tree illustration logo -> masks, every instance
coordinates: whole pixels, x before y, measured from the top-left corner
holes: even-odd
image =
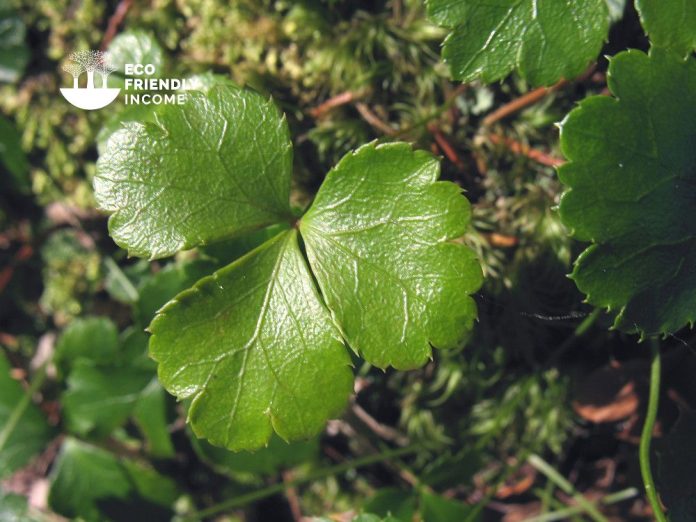
[[[108,87],[108,76],[117,69],[111,64],[109,54],[99,51],[85,50],[71,53],[69,57],[70,61],[63,66],[63,70],[73,77],[72,88],[60,88],[61,93],[68,102],[77,107],[86,110],[94,110],[102,108],[113,102],[119,94],[121,89]],[[86,73],[86,87],[80,87],[80,77]],[[98,80],[99,86],[95,86],[95,74],[98,74]]]

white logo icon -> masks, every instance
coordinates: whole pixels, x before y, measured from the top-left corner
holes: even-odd
[[[109,55],[100,51],[86,50],[72,53],[69,58],[71,62],[65,64],[62,69],[73,77],[73,83],[72,88],[60,88],[61,93],[68,102],[77,107],[86,110],[94,110],[102,108],[113,102],[120,92],[120,88],[109,88],[107,82],[108,76],[117,69],[110,62]],[[86,72],[87,80],[86,87],[79,87],[80,77]],[[95,73],[99,74],[100,86],[95,86]]]

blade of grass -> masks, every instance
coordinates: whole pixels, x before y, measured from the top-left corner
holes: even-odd
[[[569,517],[582,514],[584,511],[581,506],[574,506],[526,519],[522,522],[553,522],[563,520],[567,520]],[[627,489],[607,495],[600,500],[598,504],[605,505],[610,505],[624,501],[634,497],[639,493],[635,488],[627,488]]]
[[[538,455],[531,455],[528,460],[531,465],[551,481],[564,492],[572,497],[578,505],[578,507],[596,522],[608,522],[608,519],[601,514],[596,506],[575,489],[572,484],[568,481],[550,465]]]

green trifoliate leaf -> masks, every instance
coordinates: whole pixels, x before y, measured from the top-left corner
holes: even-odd
[[[327,419],[341,411],[352,388],[350,360],[338,333],[321,301],[299,248],[296,230],[279,235],[237,261],[199,282],[190,290],[183,292],[162,309],[151,324],[150,355],[159,362],[159,379],[167,390],[182,399],[192,398],[188,418],[195,433],[215,444],[235,450],[259,448],[269,442],[273,429],[285,440],[306,438],[320,431]]]
[[[135,256],[164,257],[186,248],[233,236],[279,221],[290,215],[289,196],[292,153],[287,124],[272,102],[251,91],[221,86],[212,89],[206,94],[191,91],[184,106],[166,105],[157,113],[155,123],[125,123],[123,128],[111,135],[99,160],[94,184],[96,198],[102,209],[113,213],[109,221],[110,233],[116,242]]]
[[[692,0],[636,0],[636,7],[639,12],[642,24],[653,45],[657,47],[669,49],[685,57],[696,48],[696,3]]]
[[[580,74],[597,55],[608,33],[609,17],[606,0],[491,0],[484,2],[473,0],[427,0],[428,12],[434,22],[452,29],[452,33],[445,40],[442,54],[456,79],[466,82],[476,79],[491,82],[502,79],[514,70],[533,85],[549,85],[563,78],[571,78]]]
[[[20,383],[12,378],[10,374],[10,366],[4,354],[0,353],[0,440],[0,479],[28,463],[32,457],[44,449],[51,436],[51,431],[41,411],[31,403]]]
[[[348,155],[328,174],[311,208],[302,219],[300,226],[311,267],[326,301],[348,344],[369,362],[381,368],[389,366],[404,369],[420,367],[430,357],[431,347],[450,348],[458,345],[472,326],[476,313],[475,303],[469,295],[480,287],[482,277],[481,270],[472,250],[454,240],[465,234],[470,216],[469,204],[456,184],[438,181],[440,164],[431,154],[421,151],[413,152],[408,144],[399,143],[379,146],[367,145]]]
[[[559,177],[569,188],[560,203],[561,218],[573,231],[577,239],[594,243],[578,258],[572,276],[591,304],[619,311],[615,326],[627,331],[648,334],[673,332],[696,319],[696,169],[696,59],[684,60],[655,48],[649,56],[637,51],[623,52],[611,61],[608,75],[609,87],[616,98],[593,97],[586,100],[565,119],[561,132],[561,146],[570,162],[559,169]]]

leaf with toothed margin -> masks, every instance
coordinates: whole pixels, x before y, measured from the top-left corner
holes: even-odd
[[[614,327],[646,335],[673,332],[696,320],[696,59],[686,59],[655,48],[649,56],[639,51],[622,52],[610,61],[607,84],[615,97],[594,97],[586,99],[562,122],[561,147],[569,162],[559,169],[559,177],[568,188],[560,203],[560,217],[579,240],[593,242],[577,259],[572,277],[591,304],[619,311]]]
[[[653,46],[672,50],[684,58],[696,49],[696,3],[692,0],[636,0],[636,8],[640,14],[641,22]]]
[[[451,182],[439,181],[439,161],[425,151],[414,151],[405,142],[378,146],[369,144],[344,157],[325,179],[312,206],[301,220],[300,227],[310,264],[326,302],[349,345],[371,364],[381,368],[392,366],[399,369],[415,368],[424,364],[431,355],[431,347],[448,348],[457,346],[471,327],[476,315],[476,306],[470,295],[480,287],[482,277],[481,270],[472,250],[455,240],[464,235],[470,218],[470,208],[459,187]]]
[[[215,444],[235,450],[256,449],[267,444],[274,429],[285,440],[298,440],[319,433],[327,420],[341,411],[352,389],[352,375],[349,356],[327,310],[322,303],[298,244],[297,230],[282,233],[233,263],[197,283],[191,290],[185,291],[161,309],[151,325],[150,355],[159,363],[159,378],[165,388],[181,399],[192,398],[188,418],[195,433]]]
[[[442,55],[455,79],[466,82],[478,79],[488,83],[502,79],[514,70],[533,85],[550,85],[563,78],[570,79],[580,74],[597,56],[607,36],[610,18],[606,0],[553,0],[542,2],[535,0],[490,0],[483,2],[476,0],[426,0],[428,15],[436,23],[453,30],[444,41]]]
[[[253,92],[228,86],[217,86],[206,93],[190,92],[184,106],[170,105],[161,106],[153,122],[128,122],[111,135],[98,161],[94,183],[96,200],[102,209],[113,213],[109,220],[109,231],[114,240],[133,255],[154,258],[166,257],[180,250],[231,237],[281,221],[290,216],[289,195],[292,166],[292,149],[286,122],[272,102]]]

